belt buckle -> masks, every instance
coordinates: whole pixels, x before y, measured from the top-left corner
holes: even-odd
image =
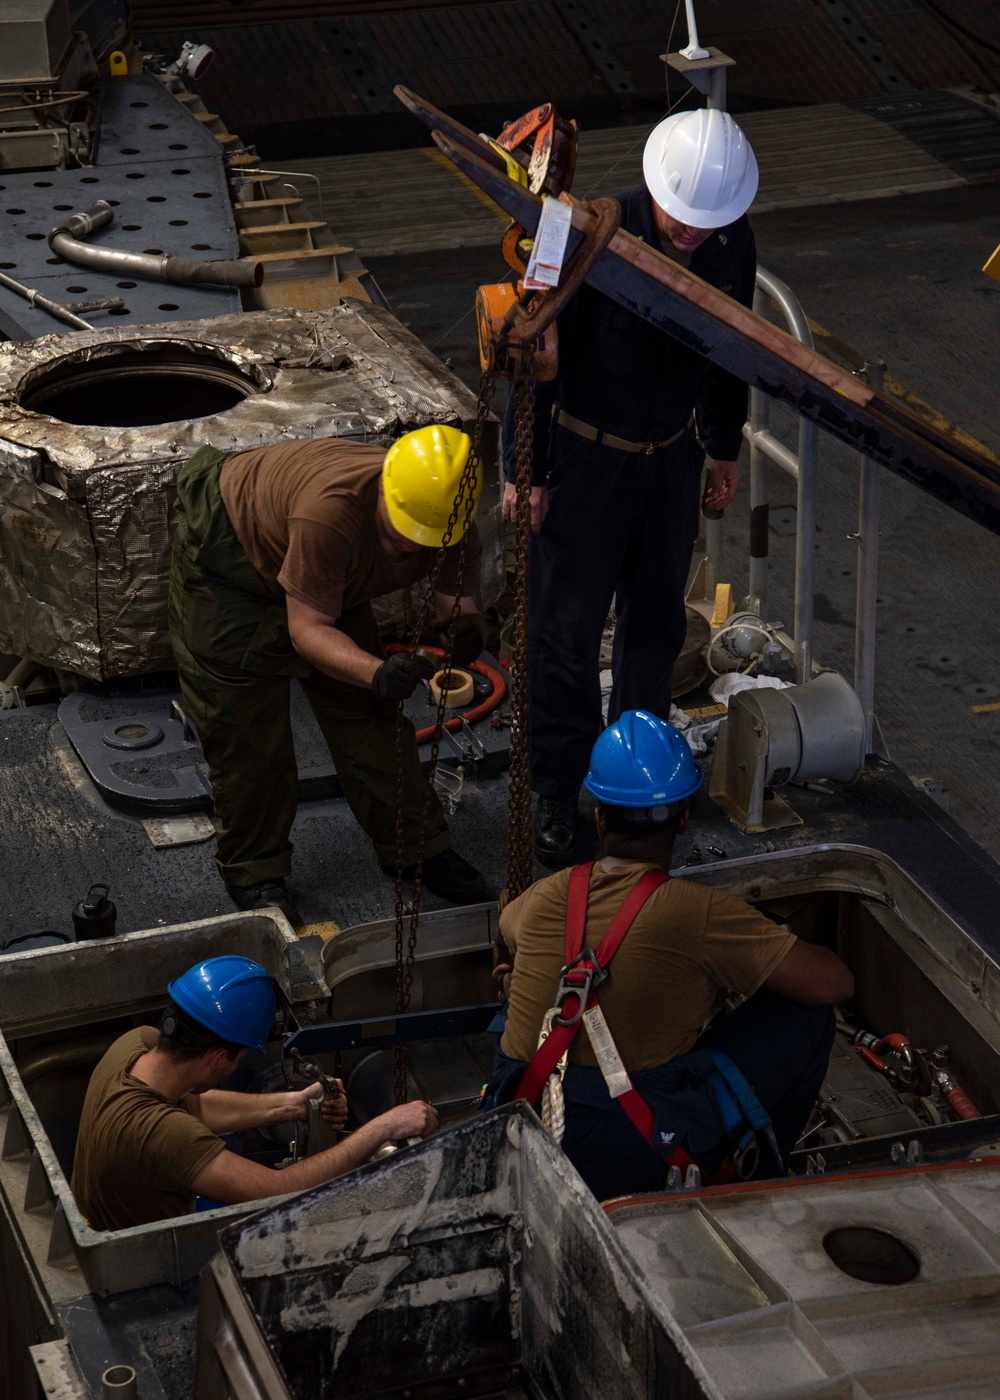
[[[644,455],[653,455],[659,444],[652,442],[647,442],[643,448]]]

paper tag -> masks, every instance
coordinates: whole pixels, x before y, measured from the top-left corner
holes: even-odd
[[[541,216],[534,238],[532,251],[523,281],[527,289],[543,289],[557,286],[561,275],[572,218],[571,207],[549,196],[545,196]]]
[[[583,1019],[595,1056],[612,1098],[617,1098],[628,1092],[632,1086],[600,1006],[596,1005],[583,1013]]]

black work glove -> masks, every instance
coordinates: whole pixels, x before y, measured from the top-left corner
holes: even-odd
[[[372,690],[379,701],[399,701],[409,697],[421,681],[428,680],[437,670],[436,662],[424,656],[407,652],[392,654],[379,668],[372,680]]]
[[[478,658],[484,648],[486,636],[486,623],[480,613],[464,613],[457,616],[452,665],[465,667]],[[438,619],[432,624],[432,628],[421,637],[421,642],[446,650],[450,619]]]

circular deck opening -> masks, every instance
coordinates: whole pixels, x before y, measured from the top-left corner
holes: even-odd
[[[20,406],[78,426],[135,427],[186,421],[222,413],[270,385],[262,374],[233,360],[215,347],[164,341],[143,345],[118,343],[71,355],[33,371],[22,383],[19,399]]]
[[[919,1259],[913,1250],[897,1237],[885,1231],[871,1227],[850,1226],[838,1228],[828,1232],[823,1239],[823,1248],[836,1267],[849,1276],[863,1282],[885,1285],[899,1285],[912,1282],[920,1272]]]

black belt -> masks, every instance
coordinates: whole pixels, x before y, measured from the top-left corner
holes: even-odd
[[[613,449],[638,454],[651,455],[655,452],[666,448],[679,441],[694,424],[693,413],[685,425],[669,438],[658,441],[636,442],[608,433],[574,417],[561,408],[557,413],[556,422],[578,436],[598,444],[606,445]]]

